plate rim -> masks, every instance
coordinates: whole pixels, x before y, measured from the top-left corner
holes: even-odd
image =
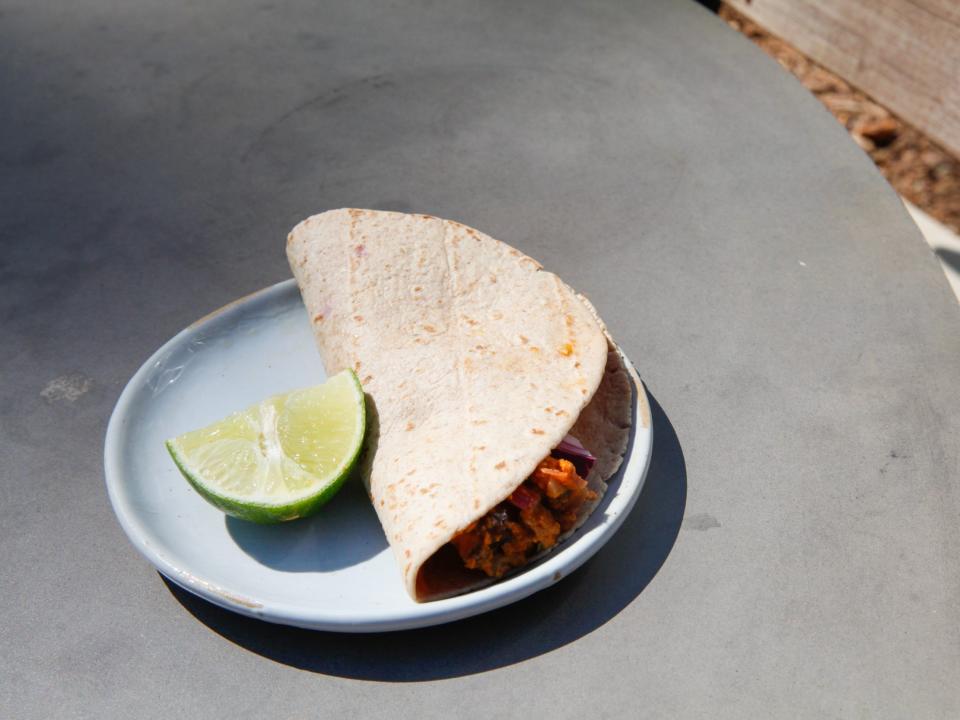
[[[653,431],[649,400],[642,381],[632,363],[619,346],[615,345],[631,377],[635,398],[636,421],[630,454],[623,459],[623,471],[614,500],[621,496],[619,491],[628,480],[626,473],[635,458],[642,453],[640,466],[630,474],[635,487],[615,516],[593,529],[598,533],[576,552],[569,554],[583,538],[577,533],[565,542],[570,544],[549,555],[531,568],[505,580],[466,594],[427,603],[413,603],[406,612],[388,611],[351,616],[348,608],[337,614],[311,612],[300,604],[255,600],[230,591],[175,565],[146,539],[144,526],[125,494],[125,472],[122,461],[123,441],[133,401],[154,366],[186,340],[214,325],[229,322],[233,316],[248,312],[259,304],[299,292],[294,279],[290,278],[241,297],[199,318],[167,340],[143,362],[127,382],[114,407],[107,426],[104,445],[104,472],[109,500],[122,529],[136,549],[165,577],[187,591],[228,610],[273,623],[316,630],[351,633],[392,631],[421,628],[451,622],[490,611],[518,601],[554,584],[583,565],[613,537],[633,508],[644,486],[652,455]]]

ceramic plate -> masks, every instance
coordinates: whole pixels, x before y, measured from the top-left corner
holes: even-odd
[[[639,495],[651,454],[652,433],[646,394],[630,362],[625,363],[634,377],[633,429],[627,454],[601,505],[572,537],[544,560],[502,582],[462,596],[424,604],[414,603],[403,590],[400,573],[376,516],[359,482],[351,482],[315,517],[277,526],[258,526],[224,516],[196,494],[180,474],[164,448],[163,440],[212,422],[273,394],[322,382],[326,375],[313,341],[310,325],[295,282],[291,279],[237,301],[191,325],[160,348],[134,375],[121,395],[108,425],[105,449],[105,475],[110,499],[122,526],[136,548],[166,577],[189,591],[227,609],[272,622],[330,631],[369,632],[414,628],[452,621],[509,604],[557,582],[597,552],[619,527]]]

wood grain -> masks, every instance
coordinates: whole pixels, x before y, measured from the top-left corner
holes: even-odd
[[[728,4],[793,45],[813,59],[835,72],[959,155],[960,151],[960,3],[955,0],[759,0],[729,0]]]

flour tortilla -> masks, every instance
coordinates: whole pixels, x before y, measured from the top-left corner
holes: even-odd
[[[314,216],[297,225],[288,237],[287,253],[312,324],[316,341],[328,373],[354,368],[364,387],[373,418],[361,473],[388,540],[396,556],[406,590],[417,601],[432,600],[473,589],[491,580],[471,574],[443,583],[416,581],[426,562],[455,535],[509,496],[571,431],[599,459],[587,480],[598,493],[597,501],[583,511],[580,522],[593,510],[621,461],[630,425],[631,386],[621,359],[591,305],[534,260],[506,244],[458,223],[429,216],[344,208]],[[424,579],[439,572],[434,561],[424,571]]]

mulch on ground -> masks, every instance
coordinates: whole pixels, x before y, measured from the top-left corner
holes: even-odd
[[[800,80],[831,112],[846,127],[854,141],[869,154],[883,174],[900,195],[909,200],[935,218],[960,234],[960,160],[921,132],[835,74],[808,58],[795,48],[765,30],[728,6],[720,7],[720,16],[730,25],[748,37]]]

